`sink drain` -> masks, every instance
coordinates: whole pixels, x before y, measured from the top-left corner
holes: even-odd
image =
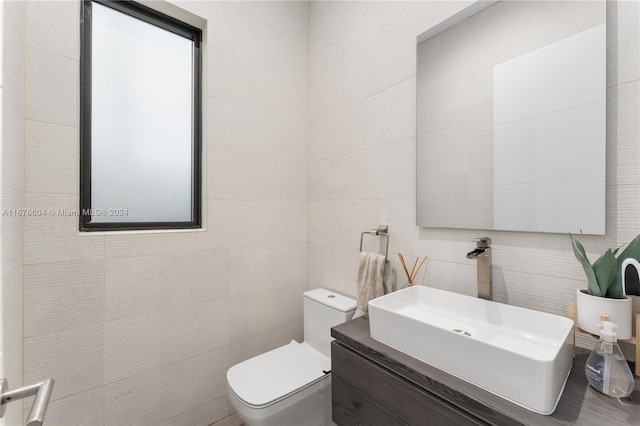
[[[468,336],[472,336],[471,335],[468,331],[460,329],[453,329],[454,332]]]

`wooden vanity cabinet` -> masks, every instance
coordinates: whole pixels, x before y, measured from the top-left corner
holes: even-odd
[[[457,409],[453,405],[418,387],[361,356],[339,343],[333,342],[331,350],[332,362],[332,397],[333,421],[339,425],[447,425],[482,425],[486,424]]]
[[[335,339],[331,345],[332,367],[332,419],[339,426],[363,425],[384,426],[402,425],[421,426],[508,425],[545,426],[550,425],[609,426],[640,425],[640,379],[636,378],[636,391],[621,402],[599,393],[589,386],[584,375],[584,365],[590,351],[579,350],[563,393],[556,409],[552,415],[537,414],[416,359],[375,340],[370,337],[368,318],[362,317],[332,328],[332,335]]]

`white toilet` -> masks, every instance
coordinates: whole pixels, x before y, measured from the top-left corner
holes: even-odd
[[[352,319],[357,301],[324,289],[315,289],[304,293],[303,301],[304,317],[304,343],[299,343],[293,340],[288,344],[235,365],[227,371],[227,389],[231,404],[236,412],[247,426],[323,426],[333,424],[331,420],[331,385],[330,328]]]

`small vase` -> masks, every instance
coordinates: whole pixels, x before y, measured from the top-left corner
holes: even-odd
[[[591,295],[588,294],[587,290],[577,290],[577,319],[578,325],[582,330],[595,335],[600,335],[600,326],[599,324],[601,315],[608,315],[609,321],[614,323],[618,326],[616,333],[618,339],[623,340],[631,338],[632,334],[632,300],[627,296],[622,299],[605,298]]]

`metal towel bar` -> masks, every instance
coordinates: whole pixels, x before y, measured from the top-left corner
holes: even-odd
[[[6,405],[11,402],[36,395],[27,419],[25,426],[42,426],[47,407],[50,399],[54,384],[54,379],[48,379],[38,384],[27,386],[11,391],[7,391],[8,384],[6,379],[0,379],[0,418],[4,416]]]
[[[360,242],[360,252],[362,252],[363,246],[364,235],[382,236],[386,237],[386,246],[384,255],[386,262],[388,255],[389,240],[388,229],[388,225],[379,225],[377,229],[373,229],[369,231],[365,231],[361,233]]]

